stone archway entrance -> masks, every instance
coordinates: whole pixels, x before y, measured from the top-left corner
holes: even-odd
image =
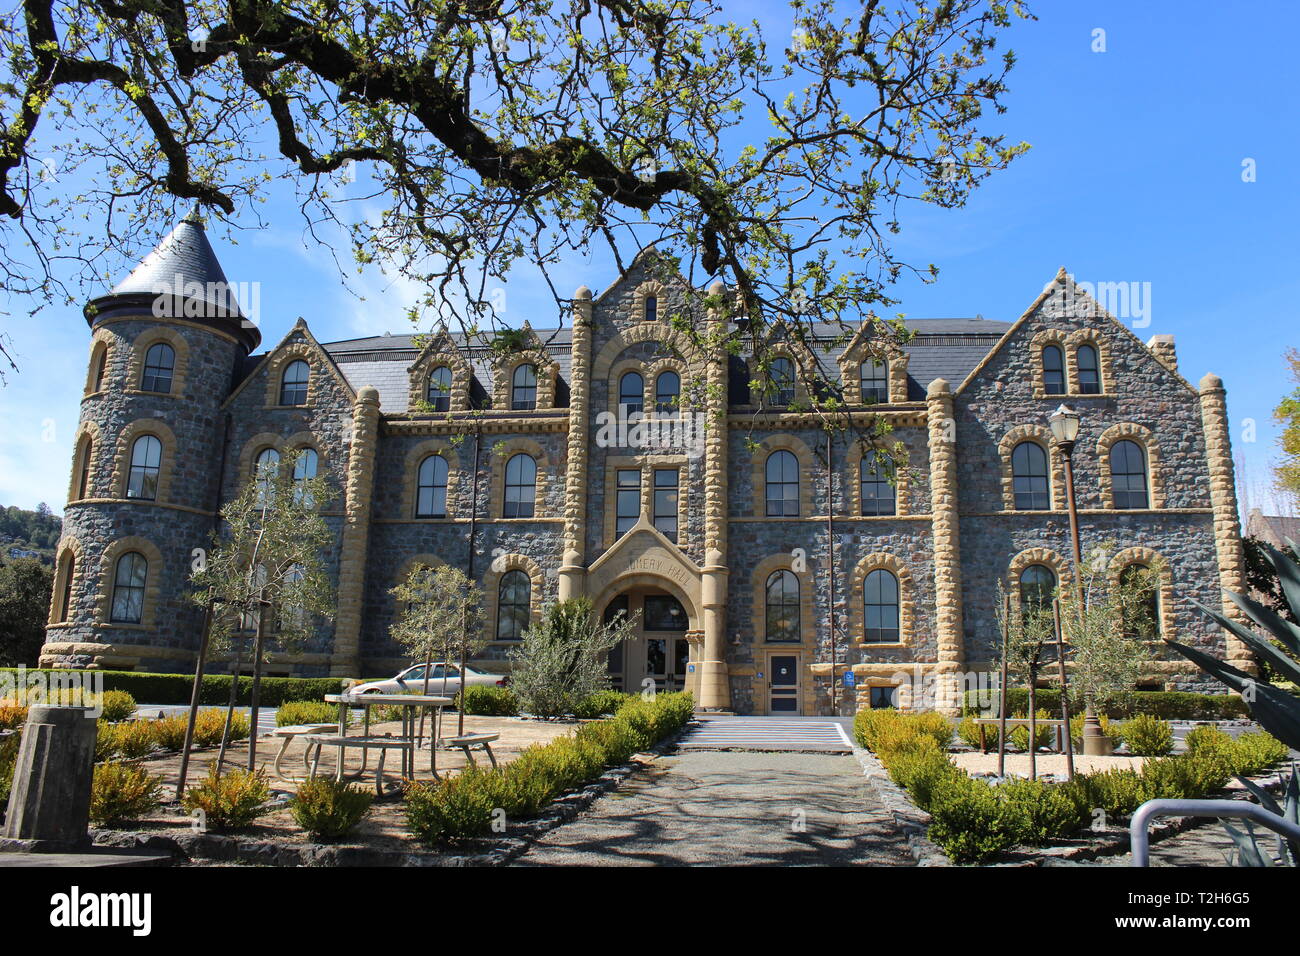
[[[688,611],[674,595],[652,585],[632,586],[610,599],[601,610],[603,620],[610,621],[621,612],[636,622],[632,636],[609,653],[609,677],[615,689],[627,692],[642,692],[653,687],[655,691],[677,691],[693,689],[693,664],[699,657],[697,649],[702,642],[702,631],[692,627]]]

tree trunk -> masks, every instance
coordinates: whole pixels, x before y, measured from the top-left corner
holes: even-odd
[[[236,643],[235,648],[235,655],[232,665],[232,680],[221,744],[218,757],[218,773],[222,773],[231,735],[234,709],[237,703],[237,699],[240,676],[240,667],[242,660],[241,648]]]
[[[187,779],[190,756],[200,700],[201,688],[205,671],[205,663],[209,645],[213,611],[213,604],[209,603],[206,610],[194,678],[186,731],[183,746],[176,796],[178,802],[182,799]]]
[[[264,602],[261,607],[255,639],[252,683],[250,703],[250,737],[247,769],[251,772],[256,770],[256,754],[260,699],[260,684],[264,651],[265,622],[270,609]]]

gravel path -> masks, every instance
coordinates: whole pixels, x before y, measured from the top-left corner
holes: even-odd
[[[688,752],[660,759],[603,798],[573,822],[551,832],[517,861],[516,865],[846,865],[911,866],[914,862],[904,841],[869,792],[858,764],[851,756],[802,753]]]

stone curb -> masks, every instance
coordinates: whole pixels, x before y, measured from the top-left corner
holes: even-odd
[[[854,744],[853,754],[863,769],[865,778],[875,797],[890,814],[895,828],[904,836],[910,852],[919,866],[953,866],[952,862],[941,849],[928,838],[928,827],[932,819],[930,815],[915,805],[906,791],[893,782],[883,765],[871,752]]]
[[[675,747],[686,727],[640,754],[650,756],[650,760],[634,760],[607,770],[589,784],[562,794],[544,808],[538,816],[510,826],[510,835],[465,840],[465,847],[473,852],[401,851],[346,845],[313,844],[278,844],[249,838],[198,832],[178,835],[163,835],[137,831],[91,831],[94,846],[151,850],[187,860],[234,861],[281,867],[308,866],[353,867],[437,867],[496,866],[511,863],[549,831],[573,820],[598,798],[618,788],[623,781]]]

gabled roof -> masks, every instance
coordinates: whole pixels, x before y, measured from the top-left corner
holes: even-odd
[[[223,408],[229,407],[249,383],[270,364],[275,355],[291,341],[297,333],[301,333],[308,347],[319,355],[323,366],[344,388],[350,400],[354,402],[359,388],[354,386],[342,372],[332,356],[317,340],[311,332],[305,320],[300,317],[292,328],[275,348],[260,356],[250,357],[245,364],[245,373],[222,404]]]

